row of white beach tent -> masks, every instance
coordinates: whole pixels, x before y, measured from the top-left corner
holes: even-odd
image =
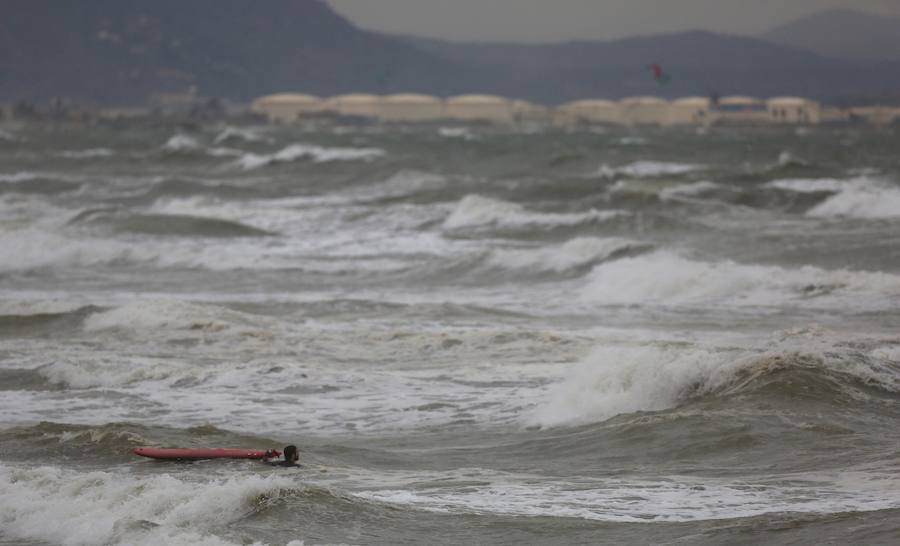
[[[583,123],[601,123],[631,125],[700,125],[718,121],[790,123],[818,123],[822,116],[822,108],[817,102],[799,97],[778,97],[765,100],[743,96],[730,96],[715,100],[705,97],[687,97],[670,101],[656,97],[630,97],[615,101],[599,99],[580,100],[549,108],[528,102],[491,95],[462,95],[445,99],[423,94],[400,94],[381,96],[366,94],[351,94],[325,98],[304,94],[283,93],[262,97],[253,102],[252,109],[274,122],[289,123],[326,115],[366,118],[387,122],[422,122],[444,120],[467,122],[485,122],[503,124],[532,121],[568,125]]]

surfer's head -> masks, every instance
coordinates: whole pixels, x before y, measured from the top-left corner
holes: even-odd
[[[285,461],[295,462],[299,459],[298,448],[294,445],[289,445],[284,448],[283,454]]]

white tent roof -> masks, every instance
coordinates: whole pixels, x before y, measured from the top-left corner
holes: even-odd
[[[651,96],[638,96],[636,97],[629,97],[623,98],[620,102],[623,104],[627,104],[656,105],[667,104],[666,100],[659,97]]]
[[[711,102],[709,98],[705,97],[696,96],[694,97],[684,97],[673,100],[672,103],[673,105],[686,106],[708,106]]]
[[[439,98],[434,96],[417,94],[393,94],[395,95],[390,95],[383,98],[383,102],[398,103],[408,103],[431,104],[442,102]]]
[[[614,101],[603,99],[584,99],[563,104],[559,107],[564,109],[587,108],[605,108],[616,107],[617,105]]]
[[[343,104],[358,103],[374,103],[380,101],[381,97],[369,94],[347,94],[331,97],[329,100],[333,102],[338,102]]]
[[[257,104],[282,104],[311,103],[317,103],[323,100],[319,97],[305,94],[281,93],[261,97],[254,101]]]
[[[729,96],[720,99],[718,104],[735,105],[744,105],[759,104],[763,102],[759,99],[754,97],[746,96]]]
[[[784,96],[782,97],[775,97],[771,98],[766,101],[769,104],[782,105],[786,106],[791,105],[805,105],[810,104],[816,102],[809,99],[798,97]]]
[[[447,104],[504,104],[509,102],[509,99],[500,96],[477,94],[470,94],[447,98]]]

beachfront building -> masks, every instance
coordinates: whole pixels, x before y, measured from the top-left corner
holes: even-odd
[[[706,97],[685,97],[674,100],[669,104],[668,113],[667,124],[672,125],[705,125],[711,122],[710,110],[711,108],[711,100]]]
[[[378,119],[389,122],[421,122],[438,120],[444,117],[444,104],[442,100],[434,96],[415,94],[398,94],[386,96],[382,98],[378,107]]]
[[[620,109],[619,104],[613,101],[601,99],[587,99],[566,103],[558,107],[555,112],[554,121],[557,125],[568,126],[590,124],[617,124],[621,122]]]
[[[347,94],[329,98],[325,103],[324,108],[329,112],[343,116],[349,117],[368,118],[374,119],[378,117],[381,102],[381,98],[375,95],[365,94]]]
[[[769,116],[769,120],[774,123],[787,124],[816,124],[820,122],[821,118],[821,106],[816,102],[805,98],[797,97],[775,97],[766,101],[766,105]]]
[[[658,97],[646,96],[640,97],[631,97],[625,98],[619,101],[621,119],[621,123],[628,126],[641,125],[666,125],[668,121],[668,109],[669,105],[668,101]]]
[[[302,94],[283,93],[262,97],[254,101],[251,107],[252,111],[264,115],[269,121],[281,123],[290,123],[298,121],[304,116],[323,113],[325,102],[320,98],[315,96]]]
[[[484,95],[470,94],[448,98],[445,102],[445,117],[457,121],[504,123],[510,123],[514,120],[513,104],[509,99],[492,95]]]
[[[719,99],[715,105],[714,110],[715,121],[728,124],[746,124],[765,123],[769,121],[769,115],[766,107],[766,103],[758,98],[746,96],[729,96]]]

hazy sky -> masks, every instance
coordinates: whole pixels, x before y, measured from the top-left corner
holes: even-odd
[[[630,35],[696,29],[745,34],[759,33],[788,20],[827,9],[842,7],[900,16],[900,0],[328,0],[329,4],[360,26],[369,29],[457,40],[482,40],[531,42],[576,39],[612,39]]]

